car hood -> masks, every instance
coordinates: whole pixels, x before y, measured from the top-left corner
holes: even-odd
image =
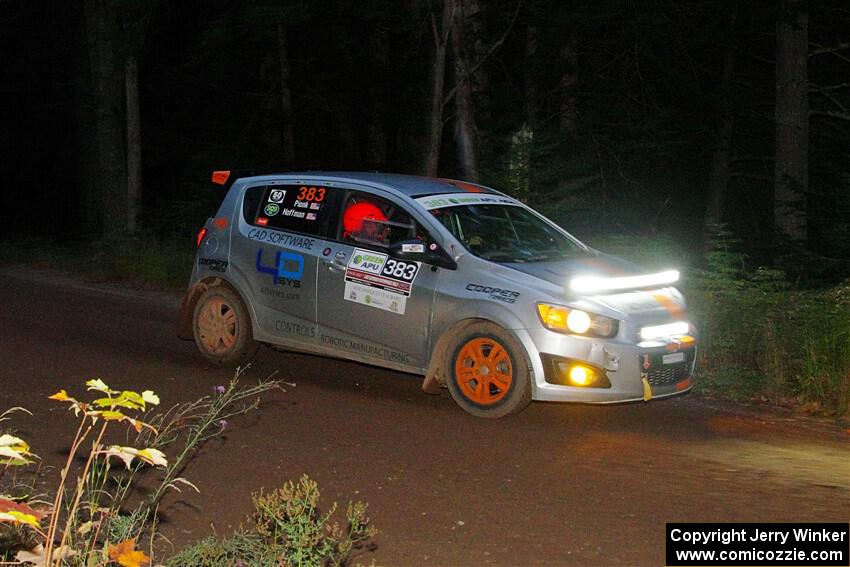
[[[599,253],[599,255],[573,259],[549,262],[509,263],[501,265],[552,284],[563,290],[564,298],[585,309],[602,314],[619,317],[636,317],[642,320],[663,320],[671,318],[678,319],[684,317],[686,307],[684,297],[675,287],[658,286],[652,289],[637,289],[576,294],[569,289],[570,279],[580,276],[605,277],[632,276],[649,273],[635,264],[617,257]]]
[[[571,278],[578,276],[626,276],[647,273],[631,262],[609,255],[598,255],[567,260],[562,260],[546,262],[519,262],[501,264],[516,270],[536,277],[562,287],[567,287]]]

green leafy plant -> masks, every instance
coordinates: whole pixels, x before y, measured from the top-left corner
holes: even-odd
[[[173,567],[189,565],[200,567],[216,567],[222,565],[238,565],[263,567],[292,566],[340,566],[348,564],[354,551],[368,545],[368,540],[377,533],[366,514],[367,506],[361,502],[350,502],[346,510],[344,527],[331,520],[337,509],[336,501],[325,512],[320,509],[320,492],[315,481],[304,475],[296,482],[289,481],[283,487],[266,494],[262,492],[253,496],[254,511],[250,529],[242,529],[232,536],[221,541],[211,537],[184,549],[168,562]]]
[[[167,490],[194,486],[180,475],[196,449],[207,440],[225,430],[227,420],[257,408],[258,394],[280,386],[280,381],[263,381],[254,386],[240,387],[238,381],[240,370],[229,385],[215,387],[213,394],[189,403],[174,406],[163,413],[138,415],[159,404],[159,398],[151,391],[114,390],[101,380],[89,380],[85,386],[99,396],[90,401],[80,401],[61,390],[49,398],[68,405],[79,421],[66,462],[60,473],[54,498],[49,505],[25,496],[0,495],[0,542],[7,542],[0,550],[0,560],[13,558],[17,562],[48,566],[79,565],[91,567],[113,563],[132,567],[147,564],[151,558],[135,543],[150,537],[149,549],[153,550],[157,506]],[[24,440],[5,432],[0,439],[0,470],[31,465],[36,458]],[[149,495],[127,509],[132,490],[146,466],[162,470],[162,478]],[[129,443],[106,443],[108,428],[119,424],[128,425],[131,438]],[[78,453],[87,440],[93,440],[82,465],[74,468]],[[176,458],[169,459],[164,451],[169,447],[175,449]],[[8,418],[10,410],[0,416],[0,421]],[[116,458],[124,467],[112,467]]]

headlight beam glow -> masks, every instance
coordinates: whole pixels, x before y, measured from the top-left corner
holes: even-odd
[[[570,290],[582,293],[611,291],[662,285],[674,283],[679,280],[679,272],[675,270],[643,275],[617,277],[605,277],[585,276],[573,278],[570,282]]]
[[[682,321],[663,325],[644,327],[640,329],[640,335],[643,340],[651,340],[661,338],[684,335],[688,334],[690,327],[689,323]]]

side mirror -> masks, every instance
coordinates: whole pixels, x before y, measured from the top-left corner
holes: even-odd
[[[430,250],[422,241],[415,239],[395,242],[389,247],[389,251],[392,256],[403,260],[418,261],[447,269],[453,270],[457,269],[457,264],[441,247],[437,246],[435,250]]]

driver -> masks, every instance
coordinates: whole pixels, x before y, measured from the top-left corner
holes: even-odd
[[[343,238],[373,242],[384,244],[389,243],[390,227],[386,225],[388,219],[381,209],[375,204],[369,201],[350,202],[343,215]]]

